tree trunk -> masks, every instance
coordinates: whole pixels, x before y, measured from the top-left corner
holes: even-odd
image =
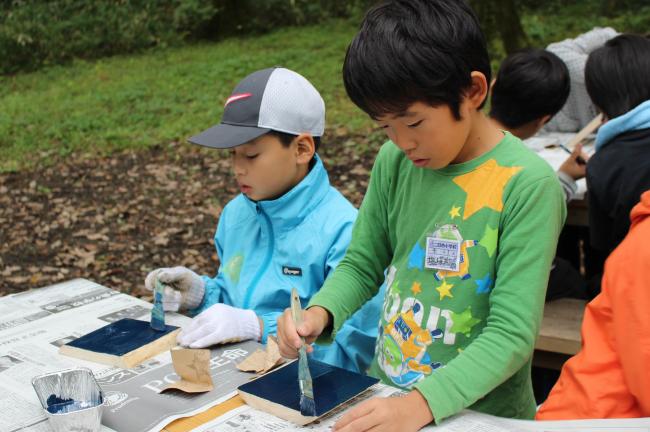
[[[618,1],[616,0],[604,0],[602,4],[602,8],[603,12],[604,15],[610,17],[614,15],[614,13],[618,6]]]
[[[493,0],[495,6],[494,11],[499,34],[500,34],[506,53],[509,54],[517,50],[528,46],[529,42],[526,34],[522,26],[515,2],[515,0]]]

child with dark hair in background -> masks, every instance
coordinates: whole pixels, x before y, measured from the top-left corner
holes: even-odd
[[[549,51],[531,48],[519,51],[508,56],[501,64],[491,91],[490,117],[500,129],[507,130],[522,140],[532,137],[559,112],[564,105],[570,93],[570,82],[569,71],[561,59]],[[582,147],[578,145],[556,173],[563,187],[567,203],[573,198],[577,190],[576,180],[585,177],[585,161],[587,156],[581,151]]]
[[[559,112],[565,103],[570,91],[570,82],[569,71],[561,59],[549,51],[531,48],[522,50],[510,55],[502,62],[491,90],[491,100],[490,117],[497,127],[510,132],[522,140],[532,137]],[[546,294],[547,301],[564,297],[583,298],[587,297],[585,280],[576,267],[565,258],[555,257]],[[565,194],[565,199],[568,203],[577,193],[577,180],[585,176],[587,155],[582,152],[582,147],[580,143],[556,172]]]
[[[639,202],[641,194],[650,188],[650,39],[641,35],[623,34],[610,40],[590,55],[585,68],[585,79],[588,92],[593,102],[606,118],[606,122],[598,130],[595,143],[596,151],[587,165],[587,181],[589,205],[589,221],[592,246],[607,255],[624,239],[630,225],[629,214],[634,205]]]
[[[527,48],[509,55],[502,61],[491,89],[491,96],[490,117],[522,140],[533,136],[560,110],[565,103],[570,92],[570,79],[568,69],[562,60],[554,54],[543,49]]]
[[[310,303],[297,329],[288,310],[278,319],[278,338],[282,355],[295,358],[302,341],[331,340],[348,316],[376,294],[387,270],[386,289],[376,349],[370,373],[386,383],[409,391],[404,397],[368,400],[352,409],[334,426],[337,431],[395,430],[414,431],[432,421],[438,422],[466,408],[506,417],[533,418],[536,406],[530,379],[531,358],[541,319],[550,266],[565,215],[565,202],[553,169],[511,134],[497,129],[481,111],[488,94],[491,72],[485,39],[473,10],[464,2],[456,0],[392,0],[370,9],[347,52],[342,73],[349,97],[385,130],[389,140],[379,152],[346,256]]]
[[[601,292],[586,308],[582,329],[583,345],[581,351],[564,365],[559,379],[536,416],[540,420],[587,418],[650,417],[650,376],[648,366],[650,355],[649,285],[650,251],[648,244],[650,237],[650,133],[650,38],[624,33],[610,40],[590,55],[585,66],[586,87],[593,102],[606,118],[596,136],[596,151],[587,165],[591,243],[605,254],[612,252],[606,262]]]

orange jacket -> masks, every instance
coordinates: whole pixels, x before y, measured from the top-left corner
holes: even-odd
[[[625,418],[650,416],[650,216],[650,191],[646,191],[631,213],[632,224],[626,238],[612,253],[606,262],[601,293],[587,305],[582,326],[582,350],[564,365],[559,379],[550,394],[537,413],[536,420],[545,420],[588,418]]]

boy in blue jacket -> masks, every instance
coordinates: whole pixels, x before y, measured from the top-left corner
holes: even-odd
[[[251,339],[266,343],[268,335],[276,333],[276,319],[289,304],[291,288],[296,287],[304,305],[312,297],[345,254],[357,211],[329,182],[327,172],[316,152],[324,129],[325,106],[317,90],[301,75],[284,68],[270,68],[254,72],[240,82],[226,102],[221,123],[189,139],[192,143],[220,149],[230,149],[235,177],[242,192],[226,205],[221,214],[214,239],[221,265],[215,277],[200,276],[186,267],[160,268],[149,273],[144,284],[152,290],[156,279],[166,286],[163,299],[164,309],[172,311],[183,310],[196,317],[178,336],[179,343],[194,349],[221,343]],[[333,345],[317,349],[316,358],[350,370],[365,371],[372,358],[377,331],[380,304],[378,298],[370,302],[346,324],[346,328]]]

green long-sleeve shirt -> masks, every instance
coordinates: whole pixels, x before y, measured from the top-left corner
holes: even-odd
[[[512,135],[507,134],[493,149],[473,160],[436,170],[416,168],[392,142],[386,143],[379,152],[346,256],[310,303],[330,310],[334,321],[331,337],[349,316],[376,293],[386,274],[387,288],[373,363],[369,372],[387,384],[419,390],[426,399],[437,422],[467,407],[491,414],[516,418],[532,418],[535,411],[530,375],[530,362],[541,319],[549,271],[566,213],[562,191],[554,171]]]

